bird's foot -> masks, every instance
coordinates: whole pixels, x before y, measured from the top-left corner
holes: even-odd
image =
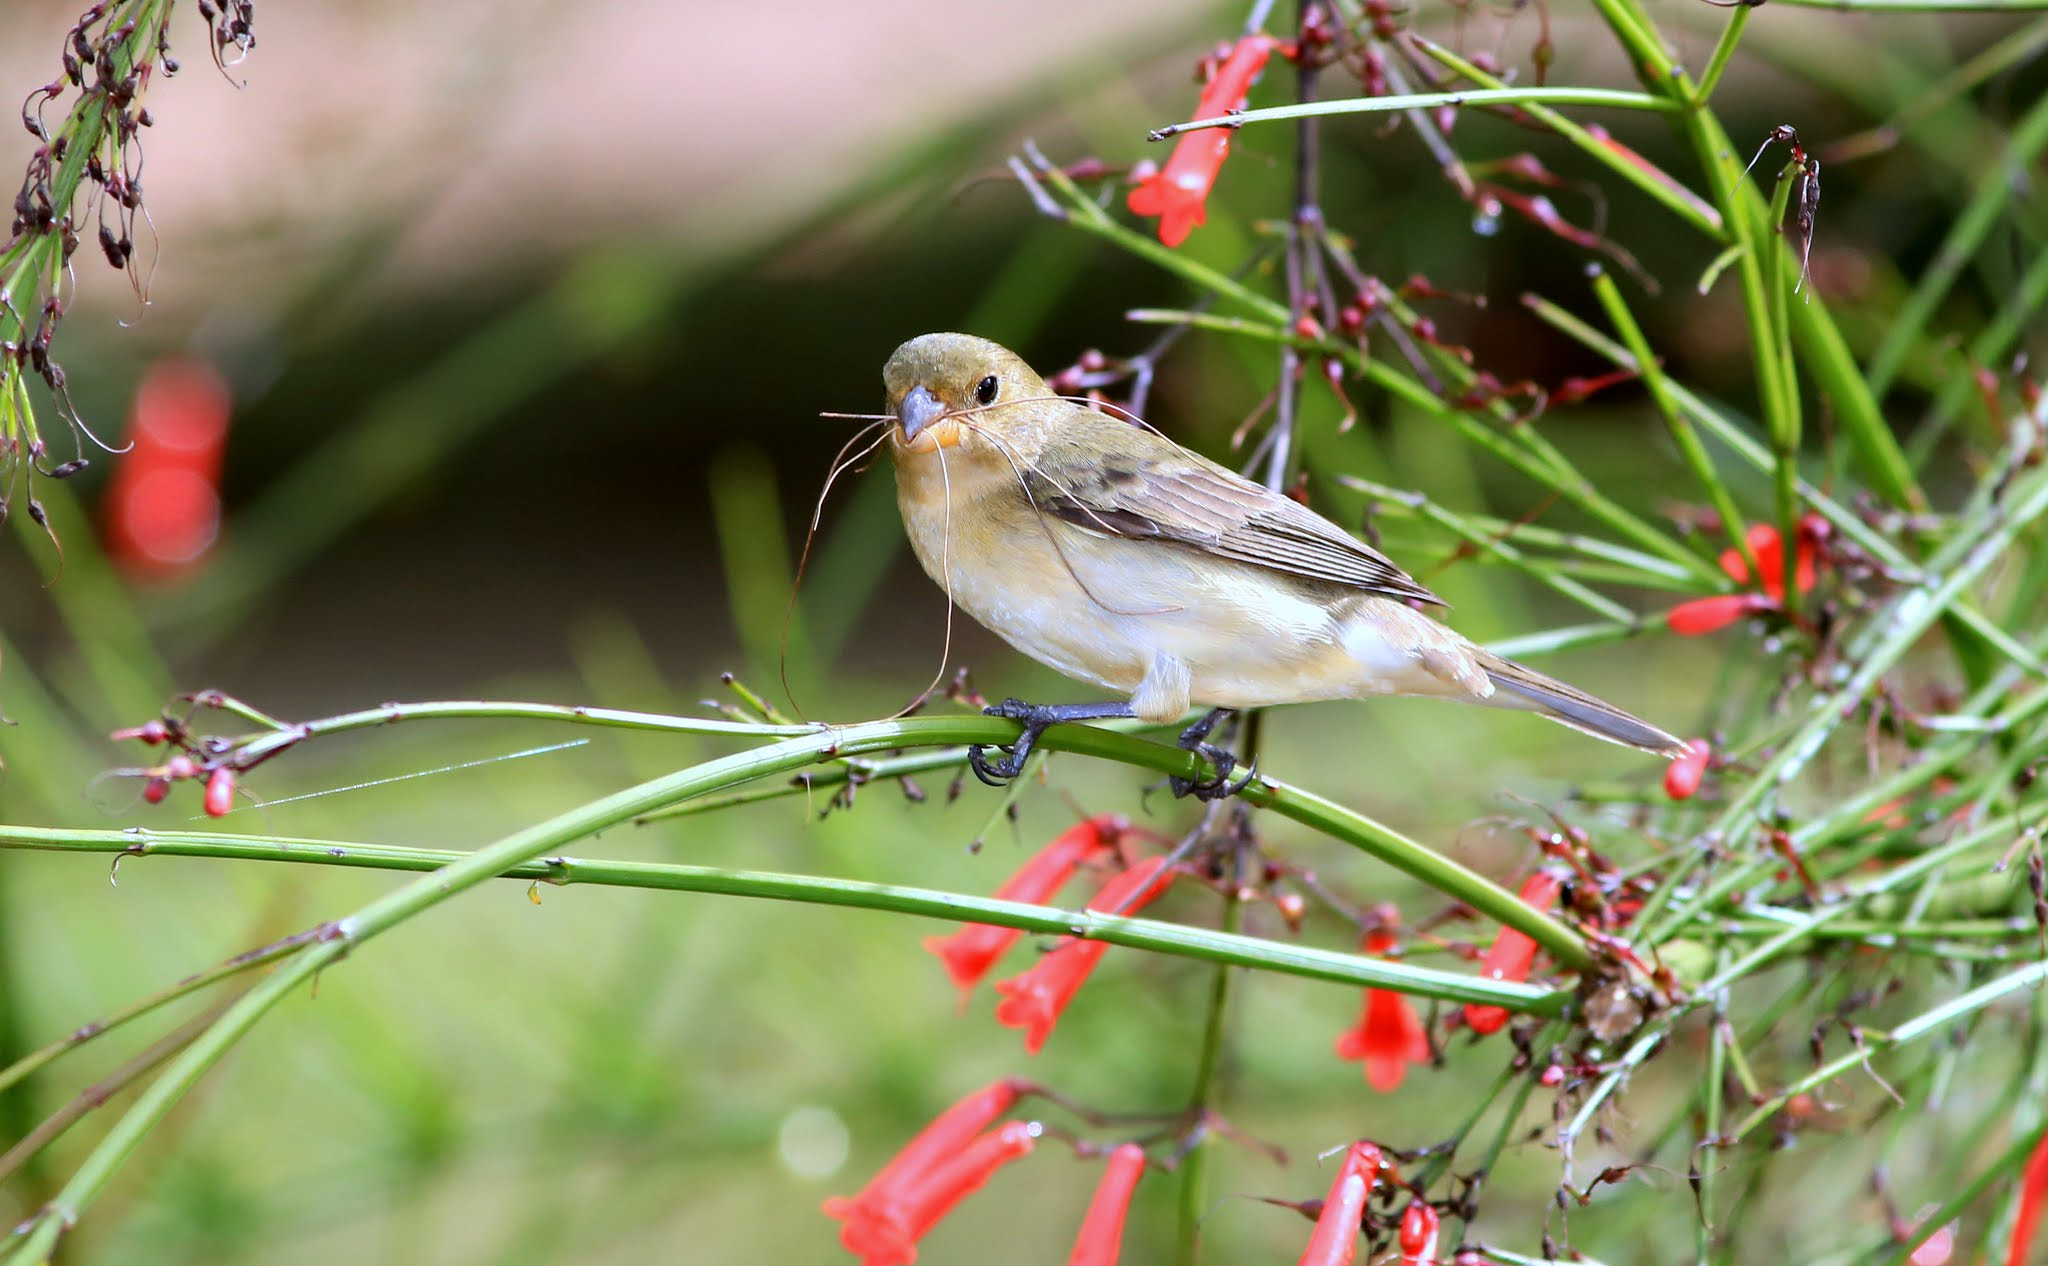
[[[992,787],[1000,787],[1020,775],[1039,738],[1047,728],[1055,724],[1132,716],[1129,703],[1048,705],[1030,704],[1014,697],[984,709],[984,714],[1019,722],[1022,728],[1016,740],[1005,748],[1003,755],[991,760],[986,754],[988,746],[976,744],[968,747],[968,764],[979,780]]]
[[[1169,778],[1169,786],[1176,798],[1191,795],[1205,802],[1226,798],[1242,792],[1256,775],[1256,761],[1246,768],[1242,777],[1231,780],[1240,763],[1233,752],[1207,741],[1208,736],[1230,713],[1230,709],[1216,708],[1182,732],[1177,745],[1200,756],[1215,766],[1216,773],[1205,779]]]

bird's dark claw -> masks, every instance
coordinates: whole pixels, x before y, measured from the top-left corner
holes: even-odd
[[[1016,740],[1005,749],[1003,755],[993,760],[987,757],[987,745],[971,745],[968,749],[968,764],[979,780],[992,787],[1000,787],[1020,775],[1039,738],[1053,724],[1131,716],[1129,703],[1101,704],[1039,705],[1008,697],[1001,703],[984,709],[984,714],[1019,722],[1022,728]]]
[[[1243,776],[1233,781],[1231,777],[1240,764],[1234,753],[1206,741],[1210,732],[1229,714],[1229,710],[1219,708],[1211,711],[1181,734],[1177,745],[1200,756],[1215,766],[1216,772],[1207,779],[1168,778],[1169,786],[1176,798],[1191,795],[1205,802],[1227,798],[1243,791],[1256,776],[1256,761],[1246,768]]]
[[[1015,743],[992,762],[987,756],[988,746],[978,744],[969,746],[967,755],[970,768],[979,780],[988,786],[1000,788],[1020,774],[1037,739],[1049,721],[1041,720],[1034,726],[1033,706],[1013,697],[983,709],[983,714],[1022,722],[1024,726]]]

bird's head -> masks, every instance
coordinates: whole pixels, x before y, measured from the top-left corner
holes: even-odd
[[[1042,412],[1029,406],[1055,399],[1043,380],[1016,354],[989,340],[958,333],[936,333],[919,336],[899,346],[883,370],[888,406],[899,424],[890,437],[899,450],[921,453],[957,446],[974,429],[1013,434]]]

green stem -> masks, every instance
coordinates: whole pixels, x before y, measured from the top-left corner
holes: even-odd
[[[1726,239],[1720,213],[1697,194],[1665,172],[1650,165],[1633,151],[1621,148],[1609,135],[1598,133],[1541,104],[1529,103],[1523,108],[1530,117],[1547,126],[1606,168],[1679,216],[1713,241]],[[1507,89],[1506,83],[1452,50],[1410,30],[1406,38],[1420,49],[1462,76],[1488,89]]]
[[[1937,1006],[1882,1035],[1865,1029],[1861,1047],[1842,1054],[1794,1081],[1742,1119],[1727,1136],[1729,1143],[1737,1142],[1776,1113],[1795,1095],[1808,1092],[1883,1052],[1902,1047],[1941,1030],[2016,991],[2032,987],[2048,979],[2048,962],[2033,962]]]
[[[556,852],[567,844],[677,801],[752,779],[792,771],[831,755],[855,755],[927,742],[991,743],[1015,736],[1014,723],[980,717],[873,722],[782,742],[713,760],[600,798],[452,861],[323,928],[318,939],[237,1000],[208,1031],[188,1047],[124,1114],[17,1242],[10,1262],[41,1262],[152,1130],[234,1043],[285,997],[354,948],[495,875]],[[1190,753],[1082,726],[1060,726],[1046,732],[1041,746],[1111,756],[1182,776],[1199,777],[1203,767]],[[1260,783],[1245,793],[1248,803],[1264,803],[1308,825],[1365,822],[1324,800],[1278,784]],[[1506,892],[1473,875],[1501,899],[1500,910],[1542,943],[1556,943],[1583,964],[1591,957],[1576,936],[1545,917],[1533,932],[1524,915],[1536,914]],[[1127,921],[1103,914],[1064,912],[1051,921],[1062,930],[1105,937],[1132,932]],[[818,881],[787,877],[752,877],[736,881],[746,887],[787,884],[790,891],[818,891]],[[865,897],[895,909],[911,903],[902,893],[873,885]],[[735,882],[729,872],[698,875],[707,890]],[[1382,850],[1397,836],[1372,823],[1373,849]],[[1449,876],[1455,864],[1439,858],[1425,869]],[[916,894],[940,907],[957,900],[942,894]],[[1021,919],[1046,917],[1026,906],[1009,912]],[[1392,851],[1434,855],[1411,842]],[[855,890],[837,881],[824,881],[835,893]],[[1506,1004],[1530,1008],[1536,1000],[1520,999]],[[1375,973],[1391,965],[1372,963]]]
[[[1733,11],[1710,57],[1706,70],[1702,73],[1696,92],[1696,99],[1702,102],[1710,100],[1747,26],[1752,10],[1751,6],[1739,5]]]
[[[1169,125],[1150,132],[1150,140],[1166,140],[1183,133],[1210,128],[1235,128],[1250,124],[1337,115],[1381,113],[1463,106],[1518,105],[1527,103],[1594,106],[1665,113],[1675,112],[1681,107],[1664,97],[1623,90],[1565,87],[1531,87],[1527,88],[1477,89],[1336,99],[1241,111],[1233,114]]]
[[[1728,487],[1716,471],[1688,417],[1679,408],[1661,364],[1613,280],[1603,269],[1592,273],[1592,287],[1608,319],[1622,339],[1679,452],[1720,516],[1724,535],[1747,562],[1751,577],[1761,577],[1761,570],[1747,538],[1747,526]]]

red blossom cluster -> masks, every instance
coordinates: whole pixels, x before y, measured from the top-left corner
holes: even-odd
[[[1030,1153],[1043,1132],[1035,1122],[1002,1121],[1024,1096],[1037,1092],[1032,1083],[1013,1079],[994,1082],[956,1102],[909,1141],[857,1195],[826,1200],[823,1212],[841,1222],[840,1243],[866,1266],[906,1266],[916,1260],[918,1242],[966,1197],[988,1183],[998,1169]],[[1125,861],[1126,846],[1136,832],[1122,816],[1100,815],[1076,823],[1024,861],[996,890],[1002,900],[1039,904],[1053,900],[1077,874],[1107,874],[1086,908],[1123,915],[1136,911],[1168,889],[1179,871],[1163,855]],[[1318,1218],[1303,1263],[1350,1263],[1362,1230],[1392,1231],[1402,1266],[1436,1264],[1440,1214],[1416,1197],[1397,1222],[1373,1223],[1366,1215],[1367,1198],[1381,1181],[1396,1183],[1395,1169],[1370,1142],[1350,1146],[1327,1200],[1300,1207]],[[1025,1030],[1026,1051],[1036,1054],[1108,946],[1084,936],[1068,936],[1023,973],[997,984],[999,1022]],[[1408,1066],[1434,1057],[1427,1029],[1406,996],[1390,990],[1368,989],[1359,1022],[1335,1043],[1339,1058],[1361,1060],[1372,1088],[1387,1092],[1399,1085]],[[1069,1266],[1116,1266],[1132,1195],[1149,1163],[1144,1146],[1125,1141],[1114,1145],[1077,1143],[1081,1155],[1107,1157],[1104,1170],[1069,1257]],[[965,1000],[1024,933],[1016,929],[969,923],[950,935],[925,940]],[[1399,911],[1385,904],[1374,911],[1363,951],[1391,959],[1399,955]],[[1487,961],[1493,979],[1524,979],[1534,954],[1516,951],[1506,932]]]
[[[1793,592],[1807,593],[1817,584],[1821,544],[1829,535],[1830,525],[1817,515],[1809,514],[1798,523],[1797,538],[1789,568],[1780,532],[1770,524],[1751,524],[1746,536],[1750,554],[1754,556],[1760,575],[1753,585],[1748,564],[1741,551],[1731,548],[1721,553],[1720,568],[1738,585],[1753,586],[1746,591],[1694,599],[1676,605],[1665,614],[1668,627],[1679,636],[1699,636],[1719,630],[1745,617],[1783,608],[1789,579]]]

